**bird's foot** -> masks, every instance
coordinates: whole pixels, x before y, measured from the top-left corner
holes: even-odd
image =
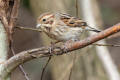
[[[72,44],[74,41],[73,40],[69,40],[65,42],[63,48],[63,52],[67,53],[69,48]]]
[[[49,53],[52,55],[54,55],[54,52],[55,44],[59,43],[57,42],[59,41],[55,42],[51,42],[49,49]]]

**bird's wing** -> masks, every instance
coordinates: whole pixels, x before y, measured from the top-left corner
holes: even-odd
[[[70,27],[75,27],[73,28],[78,27],[80,27],[86,30],[97,32],[101,32],[101,31],[91,27],[87,25],[87,23],[80,19],[75,17],[73,17],[67,14],[61,14],[61,19],[66,25]]]
[[[68,26],[73,27],[82,27],[83,28],[87,26],[87,23],[80,19],[75,17],[73,17],[67,14],[62,14],[61,12],[61,17],[60,17],[63,22]]]

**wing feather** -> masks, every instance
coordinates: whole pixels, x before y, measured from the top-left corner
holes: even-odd
[[[67,14],[61,14],[61,19],[67,26],[74,27],[82,27],[83,28],[87,26],[87,23],[80,19],[75,17],[73,17]]]

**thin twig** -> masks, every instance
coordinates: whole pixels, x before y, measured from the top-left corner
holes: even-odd
[[[76,11],[76,17],[78,17],[78,0],[75,1]]]
[[[76,54],[74,54],[73,59],[72,67],[71,67],[69,76],[69,80],[71,80],[71,76],[72,76],[73,69],[76,59]],[[76,12],[76,17],[78,17],[78,0],[75,0]]]
[[[19,68],[21,72],[22,72],[25,77],[26,80],[30,80],[28,76],[23,67],[22,65],[23,64],[19,65]],[[11,51],[14,56],[15,56],[15,52],[11,43]]]
[[[19,67],[21,71],[24,75],[26,80],[30,80],[27,73],[25,71],[22,65],[23,64],[19,65]]]
[[[15,27],[15,28],[23,30],[29,30],[33,31],[42,32],[40,29],[30,28],[18,26]]]
[[[116,47],[120,47],[120,45],[116,45],[110,44],[98,44],[95,43],[91,45],[100,46],[105,46]]]
[[[42,71],[41,76],[41,80],[43,80],[44,74],[47,66],[51,59],[51,56],[50,56],[47,62],[43,68]]]
[[[76,58],[76,54],[74,54],[73,59],[72,66],[70,70],[69,79],[70,80],[71,80],[72,72],[73,72],[73,68],[75,64]]]

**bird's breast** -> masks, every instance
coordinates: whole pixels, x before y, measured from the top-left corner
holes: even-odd
[[[81,28],[71,28],[68,26],[62,27],[64,26],[56,28],[53,30],[52,30],[48,33],[47,34],[48,36],[58,41],[62,41],[73,40],[79,38],[81,34],[82,30]]]

